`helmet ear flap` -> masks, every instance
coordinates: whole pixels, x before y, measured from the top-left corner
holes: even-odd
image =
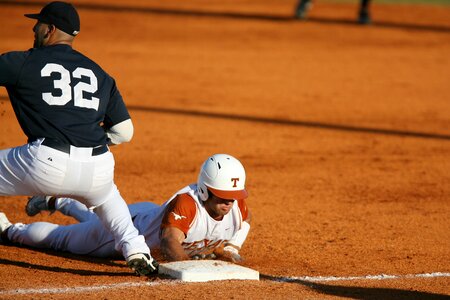
[[[198,184],[197,188],[199,196],[199,197],[202,201],[206,201],[207,200],[209,196],[207,186],[203,184]]]

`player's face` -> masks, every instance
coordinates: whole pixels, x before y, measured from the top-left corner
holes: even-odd
[[[210,192],[210,196],[206,202],[205,205],[208,212],[211,216],[213,218],[217,220],[221,220],[225,215],[229,213],[232,207],[235,200],[231,199],[223,199],[218,197],[214,195]]]
[[[33,46],[34,48],[38,48],[44,46],[45,46],[47,39],[48,41],[48,36],[49,26],[46,24],[42,23],[38,21],[33,28],[34,36],[34,41]]]

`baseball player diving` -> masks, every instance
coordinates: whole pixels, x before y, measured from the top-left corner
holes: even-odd
[[[50,195],[75,198],[93,210],[106,230],[111,236],[111,247],[124,256],[129,266],[138,274],[145,275],[157,271],[157,262],[150,256],[150,250],[143,237],[134,226],[127,206],[114,183],[114,157],[107,146],[130,141],[133,135],[133,125],[121,95],[113,78],[106,73],[98,64],[72,48],[72,44],[80,29],[80,18],[74,6],[65,2],[56,1],[46,4],[38,14],[25,14],[27,18],[35,19],[33,48],[27,51],[14,51],[2,54],[0,58],[0,86],[5,86],[19,123],[28,140],[25,145],[0,151],[0,196],[18,195],[41,196]]]
[[[128,206],[135,226],[144,237],[150,249],[160,249],[165,258],[169,261],[216,258],[237,262],[242,260],[239,252],[248,235],[250,227],[250,213],[245,201],[248,195],[245,186],[246,174],[241,162],[229,154],[215,154],[208,158],[203,164],[199,173],[197,183],[191,184],[181,189],[160,206],[149,202],[141,202]],[[73,217],[81,223],[65,226],[43,222],[27,224],[17,223],[12,225],[3,213],[0,213],[0,226],[1,240],[39,248],[45,248],[98,257],[115,257],[119,254],[114,247],[114,238],[102,225],[96,215],[79,202],[69,198],[60,198],[36,196],[31,198],[26,207],[27,214],[33,216],[44,210],[53,212],[57,211]]]

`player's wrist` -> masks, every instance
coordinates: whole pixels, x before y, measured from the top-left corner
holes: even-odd
[[[238,254],[240,249],[236,246],[231,244],[228,244],[224,246],[223,251],[230,252],[234,254]]]

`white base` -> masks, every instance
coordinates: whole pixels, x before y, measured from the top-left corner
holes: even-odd
[[[187,261],[180,261],[160,264],[159,269],[159,274],[163,274],[183,281],[194,282],[203,282],[215,280],[229,280],[233,279],[246,280],[259,280],[259,272],[255,270],[228,262],[217,260],[191,260]]]

